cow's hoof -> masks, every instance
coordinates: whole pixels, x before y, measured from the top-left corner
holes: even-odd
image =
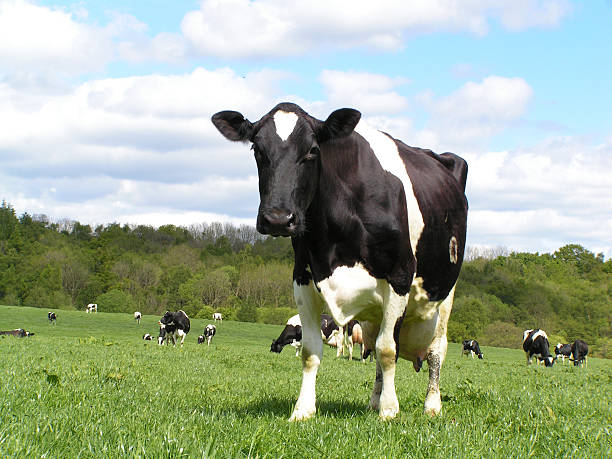
[[[307,420],[311,418],[315,415],[316,410],[297,410],[296,408],[289,419],[290,422]]]
[[[399,409],[397,408],[389,408],[387,409],[381,410],[379,415],[380,419],[384,421],[394,419],[397,415],[399,413]]]
[[[441,399],[439,394],[434,394],[428,397],[427,397],[425,402],[424,409],[424,414],[433,417],[437,416],[441,410]]]

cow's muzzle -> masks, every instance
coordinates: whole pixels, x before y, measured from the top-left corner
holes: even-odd
[[[260,212],[257,222],[257,229],[260,233],[275,236],[293,236],[297,230],[298,224],[297,216],[293,213],[285,210],[277,209],[268,209]]]

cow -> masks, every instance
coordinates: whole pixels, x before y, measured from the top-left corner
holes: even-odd
[[[321,314],[321,336],[322,340],[330,346],[337,348],[336,357],[343,355],[343,341],[344,337],[343,328],[338,326],[330,315],[326,314]]]
[[[96,304],[88,304],[86,307],[86,313],[92,313],[97,312],[98,305]]]
[[[7,331],[0,331],[0,335],[5,335],[19,337],[27,337],[35,335],[35,333],[29,332],[21,328],[17,329],[15,329]]]
[[[552,367],[556,359],[550,355],[548,338],[546,333],[542,330],[538,329],[530,329],[523,332],[523,350],[525,351],[527,360],[527,365],[531,365],[531,358],[535,355],[538,361],[543,362],[546,367]]]
[[[365,363],[364,355],[364,351],[363,332],[361,327],[358,321],[352,320],[347,324],[346,331],[346,337],[345,342],[347,346],[349,356],[349,361],[352,361],[353,353],[353,346],[359,343],[360,347],[360,360]]]
[[[57,318],[57,317],[56,313],[52,312],[48,312],[48,319],[50,324],[56,324]]]
[[[558,343],[555,347],[554,351],[555,353],[556,358],[562,357],[562,362],[564,365],[564,361],[567,356],[568,360],[570,358],[572,353],[572,349],[571,344],[566,344]]]
[[[216,326],[212,324],[208,324],[205,328],[202,336],[206,339],[207,345],[210,345],[211,342],[216,333]],[[200,344],[200,342],[198,339],[198,343]]]
[[[270,352],[280,353],[285,345],[290,344],[296,349],[296,357],[298,356],[301,350],[302,328],[299,314],[297,314],[288,319],[285,327],[277,339],[272,341]]]
[[[218,312],[214,312],[216,313],[213,313],[212,317],[215,322],[220,321],[218,322],[222,322],[222,314]]]
[[[465,194],[467,162],[452,153],[436,154],[429,150],[409,146],[360,122],[361,112],[347,108],[334,111],[323,121],[315,119],[294,103],[280,103],[254,124],[237,111],[221,111],[212,116],[212,124],[230,141],[251,142],[258,170],[260,202],[256,223],[257,231],[266,235],[290,237],[294,251],[294,294],[302,324],[302,385],[290,421],[310,419],[316,412],[316,376],[322,357],[322,341],[319,329],[319,315],[325,307],[341,328],[352,319],[359,320],[365,335],[376,344],[376,375],[369,405],[383,419],[395,418],[400,410],[394,382],[397,356],[409,360],[418,372],[426,359],[429,367],[429,384],[424,405],[424,413],[435,416],[441,409],[439,374],[447,349],[446,329],[464,253],[468,206]]]
[[[574,367],[579,365],[582,367],[583,365],[588,366],[587,356],[588,352],[588,347],[587,343],[582,340],[578,339],[571,345],[571,354],[572,352]]]
[[[473,359],[476,354],[479,359],[483,359],[483,355],[476,340],[471,340],[467,339],[463,341],[461,354],[464,355],[470,354]]]
[[[142,317],[142,314],[140,312],[136,311],[135,313],[134,311],[134,318],[137,322],[139,325]]]
[[[151,334],[147,333],[146,332],[143,336],[143,340],[148,341],[149,341],[153,340],[153,336]]]
[[[176,312],[167,311],[158,323],[160,326],[160,335],[158,338],[158,344],[162,345],[164,340],[171,339],[175,347],[176,346],[176,342],[180,337],[180,346],[182,347],[186,336],[189,332],[190,328],[190,320],[184,311],[180,310]]]

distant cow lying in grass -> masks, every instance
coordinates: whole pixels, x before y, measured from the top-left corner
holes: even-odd
[[[151,334],[147,333],[143,335],[143,340],[149,340],[149,341],[153,340],[153,336]]]
[[[36,333],[29,332],[21,328],[18,329],[17,329],[6,331],[0,331],[0,335],[6,335],[18,337],[25,337],[34,335]]]
[[[163,341],[170,338],[176,347],[176,342],[180,337],[180,344],[182,348],[186,336],[190,329],[190,320],[184,311],[180,310],[176,312],[167,311],[158,323],[160,326],[160,335],[158,339],[158,344],[163,344]]]

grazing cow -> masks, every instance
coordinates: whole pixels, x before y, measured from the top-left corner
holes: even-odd
[[[365,362],[364,354],[364,350],[363,333],[361,326],[356,320],[351,320],[347,325],[346,339],[345,341],[348,349],[349,357],[349,361],[352,361],[353,351],[353,346],[359,343],[360,347],[360,359]]]
[[[213,337],[216,333],[216,326],[211,324],[208,324],[205,328],[203,335],[206,340],[208,346],[210,343]]]
[[[583,363],[586,367],[588,365],[587,358],[588,351],[588,347],[587,343],[579,339],[574,341],[574,342],[571,346],[571,352],[573,357],[574,367],[579,365],[582,367]]]
[[[363,331],[376,345],[377,360],[375,381],[369,406],[384,419],[394,418],[400,410],[394,383],[397,356],[410,360],[418,372],[426,358],[429,368],[429,384],[424,407],[425,414],[435,415],[440,412],[439,372],[447,350],[446,328],[454,296],[454,289],[463,260],[468,207],[465,195],[468,163],[452,153],[436,154],[428,150],[411,147],[360,122],[361,113],[352,109],[335,110],[324,122],[309,115],[296,104],[281,103],[254,124],[235,111],[225,111],[214,114],[211,121],[228,140],[251,143],[258,169],[260,202],[256,223],[257,230],[263,234],[291,237],[295,256],[293,277],[295,298],[302,323],[302,386],[290,420],[308,419],[316,413],[316,374],[322,358],[322,342],[319,329],[319,318],[323,308],[329,311],[338,325],[343,327],[353,318],[360,320]]]
[[[190,329],[190,320],[184,311],[180,310],[176,312],[167,311],[158,323],[160,326],[160,335],[158,338],[158,344],[162,345],[164,340],[171,339],[175,347],[176,346],[176,342],[180,337],[180,346],[182,347],[186,336]]]
[[[556,358],[562,357],[562,362],[564,365],[564,361],[567,356],[568,360],[570,358],[572,353],[572,349],[571,344],[564,344],[558,343],[555,347],[554,351],[555,353]]]
[[[153,336],[151,334],[147,333],[146,332],[143,336],[143,340],[149,341],[153,340]]]
[[[134,311],[134,318],[140,325],[141,317],[142,319],[142,314],[140,312],[136,311],[135,313]]]
[[[527,361],[527,365],[531,365],[531,358],[535,355],[538,361],[543,361],[546,367],[552,367],[555,360],[550,354],[549,349],[549,343],[547,335],[543,330],[536,329],[525,330],[523,336],[523,348],[526,354]]]
[[[220,321],[218,322],[222,322],[222,314],[218,312],[214,312],[216,313],[213,313],[213,319],[215,322]]]
[[[470,354],[473,359],[476,354],[479,359],[483,359],[483,355],[480,350],[478,342],[475,340],[464,340],[462,346],[462,355]]]
[[[18,337],[26,337],[30,336],[35,335],[35,333],[29,332],[21,328],[17,329],[15,329],[7,331],[0,331],[0,335],[6,335]]]
[[[57,317],[56,313],[52,312],[48,312],[48,319],[50,324],[56,324],[57,318]]]
[[[277,339],[272,341],[270,352],[280,353],[285,345],[290,344],[296,349],[296,357],[298,356],[301,350],[302,330],[300,318],[299,314],[296,314],[288,320],[285,327]]]
[[[86,307],[86,313],[92,313],[97,312],[98,305],[96,304],[88,304]]]
[[[343,328],[338,326],[330,315],[326,314],[321,314],[321,335],[323,342],[327,343],[329,346],[337,348],[336,356],[338,357],[343,354],[343,345],[344,333]]]

